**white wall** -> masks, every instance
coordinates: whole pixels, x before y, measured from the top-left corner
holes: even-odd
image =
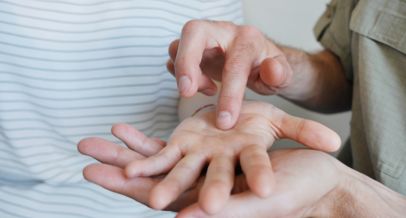
[[[309,1],[297,0],[243,0],[246,23],[256,26],[272,39],[280,43],[311,51],[317,50],[321,48],[315,39],[312,30],[314,25],[318,18],[323,12],[329,0],[313,0]],[[349,132],[349,125],[350,113],[330,115],[324,115],[308,111],[300,108],[278,97],[260,96],[256,95],[248,91],[247,98],[261,99],[270,102],[276,106],[294,115],[318,121],[328,126],[338,132],[343,142],[348,138]],[[291,146],[293,143],[286,141],[277,142],[277,147],[282,146]]]

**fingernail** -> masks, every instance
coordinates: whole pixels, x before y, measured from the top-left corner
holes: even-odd
[[[188,76],[182,76],[179,78],[178,87],[180,92],[185,92],[189,89],[191,85],[191,81]]]
[[[218,116],[218,122],[223,126],[227,126],[227,128],[230,124],[232,120],[232,117],[230,112],[226,111],[221,111]]]

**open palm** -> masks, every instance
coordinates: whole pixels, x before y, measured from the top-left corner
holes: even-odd
[[[149,206],[159,210],[165,208],[172,202],[179,198],[179,196],[195,184],[204,168],[208,164],[206,176],[200,189],[198,202],[205,212],[212,214],[218,212],[226,203],[229,198],[234,183],[236,162],[238,161],[247,180],[247,184],[252,192],[261,197],[267,197],[272,191],[275,182],[271,162],[268,157],[267,150],[278,138],[289,138],[312,148],[327,151],[334,151],[340,146],[339,136],[326,127],[316,122],[291,116],[269,104],[258,102],[246,102],[243,106],[239,120],[232,129],[226,131],[215,128],[215,112],[204,112],[183,121],[174,131],[165,147],[156,154],[148,153],[148,158],[139,158],[129,162],[125,169],[125,173],[129,178],[140,177],[146,177],[167,174],[162,180],[156,181],[149,193]],[[124,125],[115,128],[118,135],[129,132],[130,127]],[[134,136],[138,134],[133,131]]]
[[[329,192],[333,191],[336,187],[340,178],[338,161],[326,154],[317,151],[301,149],[292,149],[272,152],[268,158],[273,166],[275,182],[272,194],[266,198],[260,198],[250,191],[244,175],[235,175],[234,183],[231,196],[222,209],[212,217],[228,217],[232,216],[247,217],[299,217],[309,215],[313,206],[327,197]],[[130,129],[131,133],[136,133],[137,137],[127,136],[130,126],[118,125],[113,133],[121,139],[128,145],[129,149],[99,138],[89,138],[80,142],[79,149],[82,153],[97,159],[103,163],[93,164],[85,168],[84,173],[85,178],[107,189],[127,196],[147,205],[153,188],[163,180],[164,176],[127,178],[123,168],[134,159],[140,160],[145,159],[144,153],[151,154],[156,153],[165,146],[164,142],[147,138],[141,133],[134,129]],[[174,201],[166,207],[166,210],[181,211],[177,216],[186,217],[192,215],[200,217],[210,216],[198,205],[199,194],[206,178],[202,175]],[[127,128],[127,131],[119,131]]]

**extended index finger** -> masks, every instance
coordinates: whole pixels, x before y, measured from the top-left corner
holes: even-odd
[[[226,54],[226,58],[222,76],[222,85],[219,98],[218,109],[217,127],[221,129],[228,129],[234,126],[238,118],[240,111],[249,75],[254,67],[258,58],[260,49],[255,41],[259,36],[260,33],[252,27],[241,27],[232,45]]]

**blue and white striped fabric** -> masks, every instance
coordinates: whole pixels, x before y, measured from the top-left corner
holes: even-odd
[[[81,169],[93,161],[77,153],[76,144],[80,139],[90,136],[99,136],[115,141],[110,135],[111,124],[121,122],[129,123],[151,136],[166,137],[178,123],[177,112],[178,94],[175,81],[166,71],[167,47],[172,40],[178,37],[183,24],[190,19],[203,18],[242,22],[241,3],[237,0],[109,0],[0,0],[0,217],[132,217],[173,217],[171,213],[153,211],[131,199],[115,194],[84,181]]]

